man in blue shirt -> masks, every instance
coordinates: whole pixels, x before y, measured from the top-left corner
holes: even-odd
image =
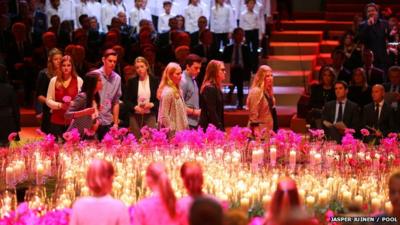
[[[193,54],[189,54],[186,59],[185,62],[186,69],[182,72],[182,78],[180,82],[180,87],[182,91],[182,96],[185,102],[187,115],[188,116],[189,128],[196,129],[198,125],[200,113],[201,111],[199,105],[199,89],[196,82],[196,78],[200,72],[202,59],[197,55]]]

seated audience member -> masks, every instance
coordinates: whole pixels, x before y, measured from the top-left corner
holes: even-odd
[[[390,132],[394,131],[395,127],[394,112],[390,105],[384,101],[384,97],[385,91],[383,85],[374,85],[372,89],[372,96],[373,102],[365,106],[363,112],[362,128],[367,128],[370,132],[370,137],[364,141],[369,141],[375,137],[379,139],[387,136]],[[375,141],[375,144],[379,144],[379,141]]]
[[[152,75],[149,68],[149,64],[146,59],[142,57],[137,57],[134,64],[137,76],[129,80],[128,80],[124,97],[124,102],[129,109],[130,114],[130,130],[132,131],[136,138],[140,138],[140,130],[145,126],[152,128],[156,128],[157,114],[159,106],[159,102],[157,98],[157,89],[159,85],[159,80]]]
[[[354,38],[355,38],[353,31],[347,31],[343,36],[340,41],[340,44],[336,49],[345,51],[344,52],[346,57],[343,66],[351,71],[356,68],[362,66],[361,51],[360,47],[354,42]]]
[[[384,84],[385,92],[387,93],[385,96],[385,101],[389,104],[394,108],[397,109],[397,108],[399,104],[398,103],[400,100],[400,67],[398,66],[392,66],[389,70],[388,72],[388,76],[389,82]]]
[[[252,58],[249,46],[243,44],[244,36],[244,30],[241,28],[236,28],[233,32],[233,44],[226,46],[223,53],[222,57],[225,63],[230,63],[230,80],[233,85],[231,85],[228,96],[228,100],[231,101],[232,95],[235,87],[237,87],[237,96],[238,100],[237,109],[243,109],[243,88],[244,82],[250,80],[252,70],[255,71],[253,65],[257,65],[252,61]]]
[[[381,69],[385,69],[387,65],[387,48],[386,50],[387,45],[386,43],[389,36],[389,30],[387,21],[379,18],[379,13],[378,6],[374,3],[370,3],[365,6],[366,19],[359,26],[359,37],[360,41],[366,49],[370,49],[374,54],[375,58],[374,65]]]
[[[1,98],[0,101],[0,121],[1,125],[0,134],[0,147],[8,147],[9,143],[8,136],[13,132],[20,132],[20,113],[16,94],[12,86],[8,83],[7,78],[7,71],[5,67],[1,66],[0,71],[0,94]]]
[[[132,225],[151,225],[155,224],[172,225],[178,225],[180,220],[176,205],[176,197],[171,185],[170,179],[168,177],[167,172],[165,166],[160,163],[156,163],[152,162],[148,167],[147,166],[145,179],[147,185],[150,189],[152,193],[150,196],[139,201],[136,205],[134,209],[133,221]]]
[[[67,131],[77,128],[82,138],[85,138],[85,136],[93,136],[94,134],[97,130],[99,125],[99,121],[97,119],[99,114],[100,100],[99,92],[102,88],[102,82],[99,73],[95,72],[91,72],[86,74],[82,88],[80,93],[74,98],[65,114],[66,119],[71,119],[71,123]],[[85,129],[90,132],[85,133]],[[93,135],[90,135],[91,132]]]
[[[384,71],[378,68],[373,65],[374,59],[374,54],[371,50],[365,49],[364,50],[362,56],[362,58],[364,65],[363,67],[366,73],[367,77],[367,81],[370,86],[372,86],[376,84],[382,84],[385,80],[385,75]]]
[[[188,118],[189,128],[196,129],[198,125],[200,113],[201,112],[199,104],[199,89],[197,83],[195,79],[199,75],[201,67],[201,58],[195,54],[191,54],[186,57],[185,64],[185,69],[182,74],[182,79],[180,85],[182,92],[182,96],[185,102],[186,106],[186,110]]]
[[[205,73],[205,77],[200,89],[200,105],[201,111],[199,124],[205,131],[209,125],[209,124],[213,124],[216,128],[222,131],[225,131],[224,118],[224,104],[222,90],[222,82],[225,78],[226,72],[224,62],[216,60],[212,60],[208,65]]]
[[[262,65],[258,70],[256,74],[251,88],[247,100],[247,104],[249,111],[249,120],[248,125],[252,128],[259,128],[259,130],[266,129],[266,135],[269,136],[269,131],[273,130],[277,132],[277,117],[275,105],[275,99],[273,93],[273,80],[272,69],[266,65]]]
[[[322,128],[322,124],[321,117],[323,107],[326,103],[335,99],[335,95],[334,86],[335,76],[333,68],[329,66],[324,66],[320,69],[319,76],[319,83],[311,85],[311,92],[310,96],[309,105],[310,111],[308,120],[311,122],[311,127]]]
[[[354,70],[351,82],[350,83],[348,95],[348,99],[355,103],[362,109],[364,106],[372,101],[371,96],[371,88],[367,83],[365,72],[366,71],[362,68],[358,68]]]
[[[59,16],[57,15],[52,15],[50,18],[50,22],[48,30],[50,32],[52,32],[58,37],[60,33],[60,27],[61,21]]]
[[[348,69],[344,67],[344,63],[346,59],[346,56],[344,51],[342,50],[335,50],[332,54],[332,67],[334,71],[335,77],[337,81],[344,81],[347,83],[349,83],[351,79],[351,73]]]
[[[193,203],[191,209],[190,207],[189,225],[222,225],[223,223],[223,210],[220,204],[216,201],[210,198],[206,198],[200,197],[202,198],[197,198]]]
[[[111,163],[103,160],[93,160],[90,165],[86,175],[87,185],[94,196],[80,198],[74,203],[70,219],[69,225],[107,225],[111,224],[126,225],[130,225],[130,218],[128,208],[119,200],[115,199],[111,196],[113,179],[115,174],[114,169]]]
[[[188,123],[186,111],[186,107],[181,95],[180,84],[182,74],[182,70],[180,66],[176,63],[171,62],[167,66],[164,71],[161,82],[157,91],[157,96],[160,100],[158,115],[158,123],[160,128],[169,128],[169,135],[174,135],[178,131],[184,130],[188,128]]]
[[[334,86],[335,90],[336,100],[328,102],[325,105],[322,112],[322,119],[325,131],[328,138],[335,140],[339,143],[341,143],[341,139],[344,134],[345,128],[357,129],[359,124],[359,109],[356,103],[354,103],[347,99],[348,89],[347,83],[343,81],[337,81]]]

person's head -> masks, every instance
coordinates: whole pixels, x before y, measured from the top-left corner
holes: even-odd
[[[301,206],[300,199],[296,183],[293,179],[286,177],[279,181],[277,185],[277,188],[273,195],[269,208],[272,221],[279,221],[283,219],[290,214],[294,210],[298,210]]]
[[[103,55],[102,60],[106,74],[111,74],[111,73],[114,69],[116,65],[118,57],[116,51],[112,49],[108,49],[104,51]]]
[[[222,6],[224,4],[224,0],[215,0],[215,5],[218,6]]]
[[[397,16],[391,16],[388,21],[389,29],[391,29],[399,25],[399,20]]]
[[[270,67],[266,65],[261,65],[257,71],[252,84],[252,88],[253,88],[257,87],[262,89],[263,90],[267,88],[272,88],[273,84],[273,76],[271,67]]]
[[[63,56],[62,51],[56,48],[54,48],[50,50],[48,54],[48,60],[47,64],[48,74],[49,77],[58,76],[60,75],[61,71],[61,60]]]
[[[196,162],[185,162],[181,167],[180,171],[180,175],[183,181],[185,187],[189,195],[193,197],[197,197],[202,195],[202,188],[204,179],[203,176],[203,172],[202,168],[200,164]]]
[[[50,0],[50,3],[53,8],[57,9],[60,5],[60,0]]]
[[[354,32],[352,31],[347,31],[342,37],[341,41],[341,45],[348,46],[352,46],[350,45],[354,44]]]
[[[103,196],[111,193],[112,189],[112,185],[114,174],[114,170],[113,166],[109,161],[94,159],[90,164],[87,173],[86,178],[88,187],[95,196]]]
[[[391,8],[390,7],[386,7],[382,9],[381,13],[382,17],[386,19],[390,17],[392,14],[393,16],[393,12]]]
[[[169,0],[165,1],[163,3],[163,8],[166,14],[170,14],[171,12],[172,6],[172,2]]]
[[[336,81],[334,87],[335,89],[335,93],[337,100],[343,100],[347,98],[348,90],[348,86],[346,82],[344,81]]]
[[[233,32],[233,36],[232,34],[234,42],[238,44],[243,42],[244,36],[244,30],[242,28],[238,27],[239,28],[235,28]]]
[[[362,59],[363,63],[367,66],[369,66],[373,64],[374,60],[374,52],[373,54],[372,50],[366,49],[363,50]]]
[[[117,53],[118,58],[117,56],[118,61],[123,60],[123,59],[125,56],[125,49],[120,45],[115,45],[111,48]]]
[[[385,93],[385,89],[384,89],[383,85],[379,84],[377,84],[372,87],[372,100],[376,103],[380,103],[384,98]]]
[[[82,92],[86,93],[87,99],[86,107],[92,107],[93,103],[93,99],[96,103],[98,108],[100,105],[100,100],[99,91],[101,91],[103,86],[102,81],[98,72],[94,71],[90,71],[85,75],[83,84],[81,88]]]
[[[174,30],[178,29],[178,22],[176,17],[171,17],[168,22],[168,26],[170,27],[170,30]]]
[[[197,5],[198,4],[200,0],[189,0],[188,3],[188,4]]]
[[[172,188],[164,165],[160,163],[152,163],[147,167],[146,174],[146,181],[148,185],[153,192],[157,192],[162,196],[160,196],[163,201],[163,202],[166,207],[171,218],[174,218],[176,214],[176,198],[174,192]]]
[[[73,48],[72,56],[74,60],[77,63],[75,64],[79,63],[83,63],[85,59],[86,51],[84,47],[80,45],[75,45],[74,50]]]
[[[66,55],[62,57],[61,62],[61,70],[62,78],[65,79],[67,77],[72,76],[76,76],[76,74],[74,66],[72,57],[68,55]]]
[[[207,29],[202,31],[201,31],[199,35],[199,39],[202,44],[206,46],[208,46],[212,45],[213,41],[213,35],[211,31]]]
[[[148,76],[150,75],[150,67],[148,61],[143,57],[140,56],[135,59],[134,64],[136,73],[139,77],[140,79],[144,79]]]
[[[203,92],[204,88],[209,85],[213,85],[217,86],[218,89],[222,88],[222,83],[225,78],[226,70],[225,71],[225,66],[223,62],[218,60],[211,60],[208,64],[206,68],[205,76],[201,87],[201,92]]]
[[[76,29],[73,33],[73,42],[78,45],[85,46],[87,46],[88,40],[88,36],[86,30],[82,29],[84,28],[78,28],[80,29]]]
[[[25,40],[26,38],[26,28],[25,24],[20,22],[17,22],[13,24],[11,30],[12,28],[12,33],[14,37],[17,42],[21,42]]]
[[[65,20],[61,22],[60,27],[60,32],[67,34],[71,33],[73,30],[72,24],[71,21]]]
[[[90,24],[90,29],[97,31],[99,28],[98,22],[96,17],[91,17],[89,18]]]
[[[190,53],[190,47],[187,45],[183,45],[176,48],[174,54],[175,52],[175,57],[177,61],[180,65],[184,65],[185,61],[187,57]]]
[[[353,72],[351,84],[357,86],[367,86],[367,80],[366,73],[364,69],[365,68],[360,67],[355,69],[354,70]]]
[[[135,0],[135,7],[139,9],[143,8],[144,7],[144,3],[143,0]]]
[[[50,49],[55,48],[57,44],[57,40],[56,35],[52,32],[46,32],[42,34],[42,37],[43,45],[46,49]]]
[[[89,16],[87,14],[83,14],[78,18],[79,20],[79,22],[81,26],[84,30],[88,30],[90,27],[90,23]]]
[[[248,10],[252,11],[254,8],[256,4],[256,0],[245,0],[245,3]]]
[[[182,30],[186,29],[185,28],[185,19],[182,15],[178,15],[174,18],[176,18],[177,25],[177,29]]]
[[[206,17],[204,16],[200,16],[198,19],[198,26],[199,30],[203,30],[207,29],[207,26],[208,22]]]
[[[198,55],[194,54],[189,54],[186,58],[185,62],[186,70],[186,71],[190,76],[195,77],[200,73],[201,66],[202,60]]]
[[[334,70],[331,66],[322,66],[319,72],[319,81],[322,85],[327,86],[333,86],[333,83],[335,79],[335,75]]]
[[[109,25],[109,29],[115,29],[120,30],[121,28],[121,24],[122,26],[120,19],[117,17],[113,17],[111,20],[111,24]]]
[[[390,83],[396,85],[400,85],[400,66],[393,66],[389,68],[388,72],[388,76]]]
[[[346,56],[343,50],[339,49],[335,50],[332,54],[332,65],[336,68],[340,68],[344,63],[346,59]]]
[[[155,46],[151,44],[148,45],[144,47],[143,46],[142,54],[144,58],[148,61],[149,65],[154,65],[156,61],[156,53]]]
[[[57,15],[53,15],[52,17],[51,15],[50,21],[51,27],[56,28],[60,27],[61,21],[59,16]]]
[[[220,204],[214,200],[210,198],[200,197],[202,198],[196,198],[193,203],[190,209],[189,218],[189,225],[205,225],[203,224],[212,225],[222,225],[223,223],[223,212],[222,208]]]
[[[371,17],[375,18],[375,22],[377,20],[379,13],[378,14],[379,10],[378,4],[377,6],[375,3],[370,3],[365,6],[365,10],[367,18],[371,18]]]
[[[124,67],[123,70],[124,78],[125,82],[136,75],[136,69],[135,67],[131,65],[128,65]]]
[[[162,77],[157,93],[158,98],[160,99],[162,94],[163,89],[167,86],[173,89],[176,98],[179,98],[180,94],[180,88],[179,86],[182,74],[182,70],[180,65],[176,63],[172,62],[170,62],[166,67],[163,72]]]
[[[127,17],[125,12],[121,11],[117,14],[118,19],[119,19],[121,24],[124,25],[128,24],[127,23]]]
[[[390,176],[388,184],[389,186],[389,198],[394,210],[394,211],[399,212],[400,208],[400,172],[398,171],[397,171]]]

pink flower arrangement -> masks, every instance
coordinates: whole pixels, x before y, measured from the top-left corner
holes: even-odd
[[[124,136],[128,133],[128,129],[126,128],[120,128],[118,131],[118,135],[120,136]]]
[[[236,126],[232,128],[229,134],[229,140],[238,143],[242,143],[242,144],[246,143],[247,139],[250,137],[251,133],[252,133],[250,129],[246,127],[243,128],[238,126]]]
[[[369,130],[364,128],[360,130],[361,133],[363,137],[369,136],[370,134],[370,132],[368,131]]]
[[[8,140],[9,142],[13,142],[17,136],[18,134],[15,132],[13,132],[8,135]]]
[[[345,130],[345,134],[354,134],[355,132],[355,130],[351,128],[346,128]]]
[[[204,146],[204,133],[200,127],[198,130],[188,130],[178,131],[175,135],[171,141],[172,144],[179,147],[188,146],[192,148],[203,148]]]
[[[94,130],[90,129],[84,128],[84,134],[89,137],[93,137],[96,133]]]
[[[168,140],[167,135],[169,131],[169,129],[167,128],[163,128],[159,130],[145,126],[141,129],[142,138],[141,136],[141,143],[142,143],[149,146],[164,146],[168,145]]]
[[[325,135],[324,130],[322,129],[309,129],[309,131],[311,135],[313,138],[322,139]]]
[[[70,103],[71,101],[72,100],[70,96],[64,96],[62,99],[63,102],[66,103]]]
[[[122,142],[122,143],[124,146],[128,146],[132,147],[137,145],[137,141],[134,135],[130,133],[129,134],[125,136]]]
[[[39,144],[43,152],[50,156],[53,156],[57,154],[59,150],[59,146],[55,143],[55,138],[53,135],[49,134],[45,136],[44,140],[42,140]]]
[[[103,138],[101,143],[105,146],[107,150],[111,150],[115,144],[116,145],[118,143],[111,134],[109,131]]]
[[[79,143],[80,137],[79,131],[75,128],[74,128],[70,131],[66,132],[63,134],[63,138],[66,140],[66,144],[75,144]]]
[[[210,124],[207,128],[205,133],[205,137],[207,144],[216,145],[222,145],[225,141],[225,134],[224,132],[217,129],[214,125]]]

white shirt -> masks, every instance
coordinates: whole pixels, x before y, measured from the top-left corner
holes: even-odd
[[[203,15],[203,11],[202,7],[198,6],[195,6],[191,4],[187,6],[184,11],[185,25],[185,30],[190,33],[192,33],[198,30],[198,18]]]
[[[117,8],[114,4],[107,2],[103,4],[101,10],[101,14],[102,26],[103,32],[107,32],[108,31],[108,27],[107,26],[111,24],[111,22],[112,18],[117,16]]]
[[[51,7],[47,8],[46,12],[47,18],[48,27],[51,27],[51,17],[54,15],[58,15],[58,11],[60,11],[50,6]]]
[[[152,21],[151,14],[149,10],[148,9],[142,10],[144,9],[139,9],[135,7],[130,11],[129,15],[130,19],[129,18],[130,24],[130,25],[136,28],[136,32],[139,32],[139,22],[143,19],[144,19]]]
[[[126,13],[128,17],[130,15],[128,15],[131,10],[135,7],[134,0],[123,0],[123,4],[124,4],[126,8]]]
[[[152,0],[148,1],[148,8],[150,9],[151,15],[157,16],[159,17],[165,13],[165,11],[163,7],[163,2],[166,0]],[[183,5],[182,5],[178,2],[180,1],[173,1],[172,4],[171,10],[171,14],[178,15],[183,15],[183,8],[187,5],[187,1],[183,1],[186,3]]]
[[[246,9],[246,11],[242,12],[241,17],[240,15],[239,27],[244,28],[242,29],[246,31],[258,29],[259,31],[260,36],[265,32],[264,19],[264,17],[259,14],[256,10],[253,10],[253,12],[251,12]]]
[[[81,27],[81,26],[79,22],[79,17],[84,14],[85,14],[89,16],[91,16],[91,12],[89,7],[87,3],[83,3],[81,2],[77,4],[76,5],[76,17],[77,25],[80,29]]]
[[[339,108],[340,106],[339,101],[336,101],[335,119],[334,122],[335,124],[337,121],[339,112]],[[347,100],[348,99],[345,99],[341,101],[342,103],[342,120],[344,119],[345,111],[345,107]]]
[[[102,28],[101,19],[101,9],[102,7],[100,3],[96,1],[88,1],[87,4],[89,8],[90,12],[90,17],[96,17],[100,29]]]
[[[141,103],[146,103],[150,102],[151,94],[149,78],[147,75],[146,78],[144,80],[140,80],[139,78],[138,87],[138,105],[143,104]],[[149,113],[150,111],[151,110],[147,110],[149,111],[145,113]]]
[[[175,16],[175,15],[171,13],[169,14],[164,13],[160,15],[158,21],[158,32],[161,33],[168,32],[166,31],[170,30],[169,23],[169,19]]]
[[[74,1],[70,0],[61,0],[60,3],[59,9],[58,11],[61,23],[62,22],[67,20],[71,20],[74,21],[74,27],[77,27],[76,14],[76,7]]]
[[[210,27],[211,32],[218,33],[227,33],[232,32],[235,27],[236,21],[235,21],[232,8],[228,5],[226,4],[221,5],[223,6],[213,6],[211,10]]]
[[[203,12],[203,16],[205,16],[209,22],[210,19],[211,11],[212,6],[214,5],[213,2],[215,1],[207,0],[202,0],[199,2],[199,6],[202,8]]]

